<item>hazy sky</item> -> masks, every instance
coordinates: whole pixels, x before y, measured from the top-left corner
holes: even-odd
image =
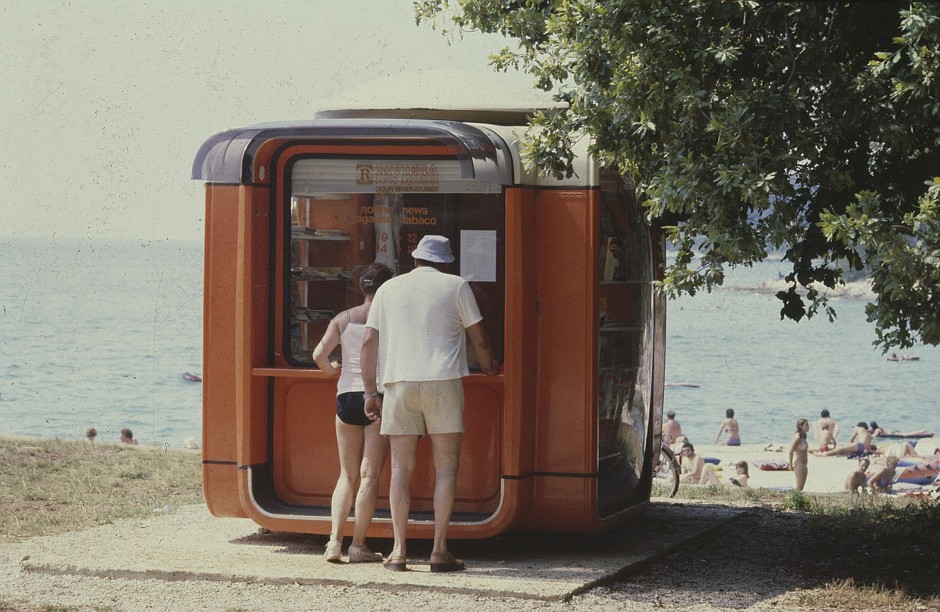
[[[402,72],[445,68],[489,72],[486,55],[503,45],[500,39],[475,34],[449,45],[440,32],[414,23],[412,0],[221,1],[217,3],[173,0],[87,0],[0,2],[0,133],[6,152],[0,166],[0,236],[118,238],[137,240],[200,239],[203,234],[203,184],[190,179],[192,161],[199,146],[215,132],[262,122],[312,118],[322,101],[363,81]]]

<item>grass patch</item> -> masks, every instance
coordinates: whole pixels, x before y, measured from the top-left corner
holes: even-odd
[[[828,576],[823,585],[793,594],[794,600],[787,599],[783,603],[797,607],[836,609],[940,609],[940,528],[940,500],[925,498],[911,498],[882,495],[813,494],[797,491],[782,492],[763,489],[733,489],[728,487],[682,485],[676,499],[689,499],[723,504],[744,502],[761,507],[782,518],[786,515],[799,517],[800,533],[792,542],[799,555],[790,564],[805,567],[808,581]],[[766,554],[773,556],[775,551],[767,549]]]
[[[882,593],[892,590],[926,596],[937,596],[937,577],[940,573],[940,532],[937,528],[940,523],[940,501],[925,499],[897,499],[880,496],[854,496],[851,504],[816,503],[810,512],[833,533],[833,537],[842,542],[852,542],[853,553],[866,560],[866,566],[872,570],[855,577]]]
[[[125,518],[149,516],[157,509],[202,503],[201,474],[201,457],[199,453],[158,448],[0,436],[0,538],[15,539],[79,530]]]

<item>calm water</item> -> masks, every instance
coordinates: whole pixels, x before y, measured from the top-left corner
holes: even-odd
[[[780,262],[766,262],[752,269],[735,270],[723,289],[668,304],[666,382],[698,384],[699,388],[672,386],[666,388],[666,409],[674,410],[683,429],[696,444],[713,444],[726,409],[734,409],[744,443],[789,443],[795,430],[796,419],[803,417],[814,420],[825,407],[840,426],[839,442],[846,442],[855,422],[875,420],[888,431],[929,429],[940,434],[940,348],[919,346],[899,353],[920,356],[919,361],[891,362],[871,345],[876,336],[864,313],[866,300],[848,297],[829,301],[839,316],[832,324],[824,314],[798,323],[779,320],[780,303],[769,289],[786,269]]]
[[[0,429],[0,433],[81,439],[87,426],[97,427],[100,441],[118,441],[120,428],[130,427],[142,443],[159,443],[179,447],[187,436],[201,437],[201,384],[182,380],[184,371],[201,374],[202,276],[202,245],[198,242],[144,244],[57,240],[49,243],[0,240]]]
[[[121,427],[131,427],[140,441],[180,447],[185,437],[201,435],[201,384],[183,381],[183,372],[201,373],[202,330],[202,242],[124,243],[0,240],[0,433],[81,439],[87,426],[96,426],[101,440],[116,441]],[[915,347],[919,361],[891,363],[871,347],[874,334],[864,319],[864,300],[844,299],[834,302],[840,317],[834,325],[823,319],[799,323],[781,322],[773,293],[754,290],[763,282],[774,282],[782,265],[773,262],[731,274],[727,289],[669,303],[666,382],[696,384],[698,388],[667,386],[666,407],[673,410],[695,444],[711,444],[727,407],[735,409],[745,443],[788,442],[797,417],[815,418],[826,407],[847,432],[857,420],[876,420],[887,429],[929,429],[940,433],[940,378],[937,374],[940,350],[933,347]]]

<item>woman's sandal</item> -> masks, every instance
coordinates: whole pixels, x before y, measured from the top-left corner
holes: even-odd
[[[389,556],[383,563],[385,569],[392,571],[403,572],[408,570],[406,557],[399,556],[395,557]]]
[[[430,560],[430,572],[450,572],[465,570],[465,564],[463,560],[457,559],[449,552],[443,553],[432,553]]]
[[[342,553],[342,540],[330,540],[326,546],[324,557],[327,562],[336,563],[340,562]]]
[[[376,562],[381,562],[383,559],[381,554],[372,551],[366,546],[360,546],[350,545],[348,549],[348,562],[351,563]]]

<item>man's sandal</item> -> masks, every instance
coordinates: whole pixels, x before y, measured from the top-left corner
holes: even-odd
[[[403,572],[408,570],[406,557],[395,557],[389,556],[383,563],[385,569],[392,571]]]
[[[442,553],[432,553],[430,560],[430,572],[450,572],[465,570],[465,564],[463,560],[457,559],[449,552]]]

